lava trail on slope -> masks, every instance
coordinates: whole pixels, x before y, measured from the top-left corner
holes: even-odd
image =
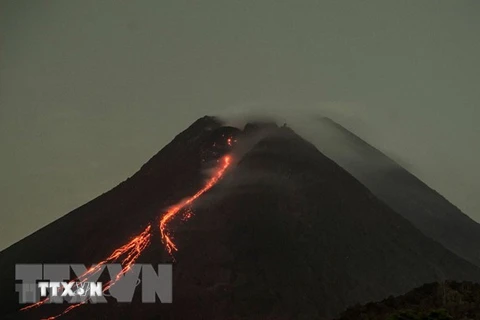
[[[221,166],[217,169],[215,173],[207,182],[204,187],[188,199],[184,200],[170,208],[165,214],[161,217],[159,226],[162,240],[167,250],[171,256],[173,256],[173,252],[178,250],[175,244],[172,239],[171,232],[167,228],[168,223],[183,209],[187,208],[197,199],[202,195],[209,190],[220,180],[231,163],[231,156],[227,155],[222,158],[221,162]],[[187,215],[184,220],[186,220],[192,215]],[[228,141],[229,145],[231,144],[230,138]]]
[[[143,231],[129,242],[113,251],[109,256],[102,261],[88,269],[85,273],[70,282],[85,282],[93,275],[103,270],[102,266],[107,264],[117,262],[123,257],[121,261],[123,268],[116,276],[105,284],[102,291],[105,292],[121,279],[124,274],[130,270],[132,266],[142,253],[150,244],[152,235],[151,225],[149,224],[144,231]],[[227,155],[218,161],[219,165],[203,187],[192,196],[176,204],[161,216],[159,225],[162,241],[169,254],[173,257],[173,252],[178,250],[172,239],[171,230],[168,230],[168,223],[176,217],[179,212],[191,206],[193,202],[213,187],[224,175],[226,171],[232,163],[231,155]],[[53,320],[66,314],[76,308],[88,302],[88,298],[80,303],[70,305],[62,312],[54,316],[46,318],[46,320]],[[46,303],[49,299],[47,298],[29,306],[20,309],[23,311],[38,307]],[[184,220],[187,220],[192,214],[184,215]],[[226,142],[231,146],[231,140]]]
[[[151,225],[149,224],[144,231],[143,231],[129,242],[113,251],[109,257],[88,269],[85,273],[70,282],[85,282],[93,275],[103,270],[102,266],[108,263],[118,262],[118,259],[122,257],[121,263],[123,267],[119,273],[103,287],[102,291],[105,292],[119,280],[125,273],[129,271],[142,252],[151,242]],[[86,303],[89,300],[85,300],[79,303],[70,305],[60,314],[46,318],[48,320],[52,320],[57,318]],[[23,311],[38,307],[49,301],[49,297],[45,299],[21,309]]]

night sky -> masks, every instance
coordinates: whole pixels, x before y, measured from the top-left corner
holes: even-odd
[[[133,173],[177,134],[200,116],[264,110],[306,117],[327,112],[358,135],[397,160],[473,218],[480,222],[480,127],[478,123],[480,116],[480,2],[476,1],[222,1],[108,1],[88,0],[66,1],[4,1],[0,2],[0,250],[115,186]]]

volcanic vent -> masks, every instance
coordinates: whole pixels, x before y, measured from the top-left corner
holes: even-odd
[[[155,319],[322,319],[338,314],[347,306],[404,292],[423,283],[443,279],[480,280],[479,269],[455,255],[419,232],[410,223],[374,197],[362,184],[287,127],[278,127],[272,124],[249,125],[243,130],[223,126],[216,118],[205,117],[195,122],[141,168],[134,176],[115,188],[15,244],[0,254],[1,282],[3,288],[1,314],[26,319],[59,315],[66,319],[102,318]],[[20,312],[14,289],[14,263],[71,263],[94,264],[102,261],[123,262],[125,273],[131,263],[174,263],[173,304],[141,304],[138,298],[131,304],[112,303],[99,305],[87,304],[76,307],[45,304]],[[62,242],[50,240],[62,236]]]

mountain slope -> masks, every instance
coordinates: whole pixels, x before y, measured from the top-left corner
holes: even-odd
[[[172,261],[160,237],[158,222],[165,209],[194,194],[205,184],[205,164],[229,152],[234,162],[223,178],[196,201],[191,209],[193,216],[186,222],[176,218],[170,225],[177,249],[174,253],[174,304],[141,304],[137,299],[131,304],[85,305],[65,315],[64,319],[101,318],[169,319],[322,319],[336,315],[349,305],[383,298],[392,294],[400,294],[423,283],[446,279],[480,281],[480,270],[424,235],[409,222],[373,196],[371,192],[344,170],[291,130],[266,124],[246,126],[245,131],[223,126],[215,119],[206,117],[197,121],[148,162],[139,172],[116,188],[17,243],[0,253],[0,266],[4,271],[0,277],[2,307],[0,314],[9,314],[12,319],[31,318],[59,314],[66,306],[48,305],[18,313],[13,292],[13,267],[15,263],[35,262],[78,263],[91,264],[99,261],[152,223],[151,243],[142,253],[137,262],[154,264]],[[239,139],[233,150],[223,141],[228,138]]]
[[[458,258],[422,234],[407,221],[374,197],[369,191],[342,169],[319,152],[311,145],[287,129],[280,129],[276,136],[263,139],[242,159],[235,170],[218,187],[225,186],[225,196],[211,204],[205,212],[198,208],[195,220],[186,226],[205,226],[205,231],[212,224],[219,227],[209,232],[189,233],[189,244],[204,241],[206,233],[212,238],[208,243],[225,243],[225,258],[231,266],[227,268],[233,275],[234,283],[230,284],[238,314],[245,314],[247,319],[259,313],[277,317],[312,319],[335,314],[347,306],[359,301],[368,301],[387,296],[393,292],[401,293],[433,279],[449,279],[471,277],[477,278],[478,269]],[[185,247],[179,254],[179,261],[194,253],[196,247]],[[225,261],[219,259],[219,269]],[[193,269],[184,274],[195,274]],[[179,235],[180,240],[187,236]],[[226,254],[233,253],[233,258]]]
[[[186,193],[193,193],[202,184],[204,177],[202,151],[206,144],[212,144],[215,138],[215,132],[221,125],[215,118],[205,117],[196,121],[151,159],[134,175],[116,187],[39,230],[4,250],[0,254],[0,284],[4,290],[1,295],[0,315],[18,309],[18,300],[14,286],[14,263],[79,263],[87,265],[96,263],[144,229],[147,224],[158,218],[159,212],[183,198]],[[160,255],[166,261],[168,256],[161,248]]]
[[[371,190],[377,197],[385,202],[397,212],[406,218],[425,234],[460,256],[480,267],[480,225],[463,213],[441,195],[421,181],[397,163],[337,123],[327,118],[321,118],[320,123],[320,133],[316,138],[316,144],[322,152],[339,164]],[[332,145],[331,140],[339,142]]]

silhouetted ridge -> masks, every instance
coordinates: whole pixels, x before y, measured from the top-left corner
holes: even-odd
[[[378,320],[389,319],[393,320],[438,319],[448,320],[465,319],[480,319],[480,284],[476,284],[467,282],[443,282],[441,283],[429,283],[413,290],[404,295],[396,297],[391,296],[383,301],[373,303],[369,303],[363,306],[356,306],[348,309],[338,320],[354,320],[363,319]]]
[[[244,127],[244,130],[245,134],[250,134],[255,133],[261,130],[273,130],[279,127],[277,125],[275,122],[271,121],[258,121],[256,122],[251,122],[247,123]]]
[[[152,174],[156,170],[163,170],[161,163],[173,159],[166,159],[170,153],[177,153],[177,156],[180,156],[190,149],[199,147],[199,144],[204,147],[204,140],[211,139],[212,132],[223,126],[220,120],[214,117],[208,116],[204,116],[196,121],[185,130],[179,134],[167,145],[146,163],[145,163],[137,174],[143,175],[148,174],[146,175]]]

